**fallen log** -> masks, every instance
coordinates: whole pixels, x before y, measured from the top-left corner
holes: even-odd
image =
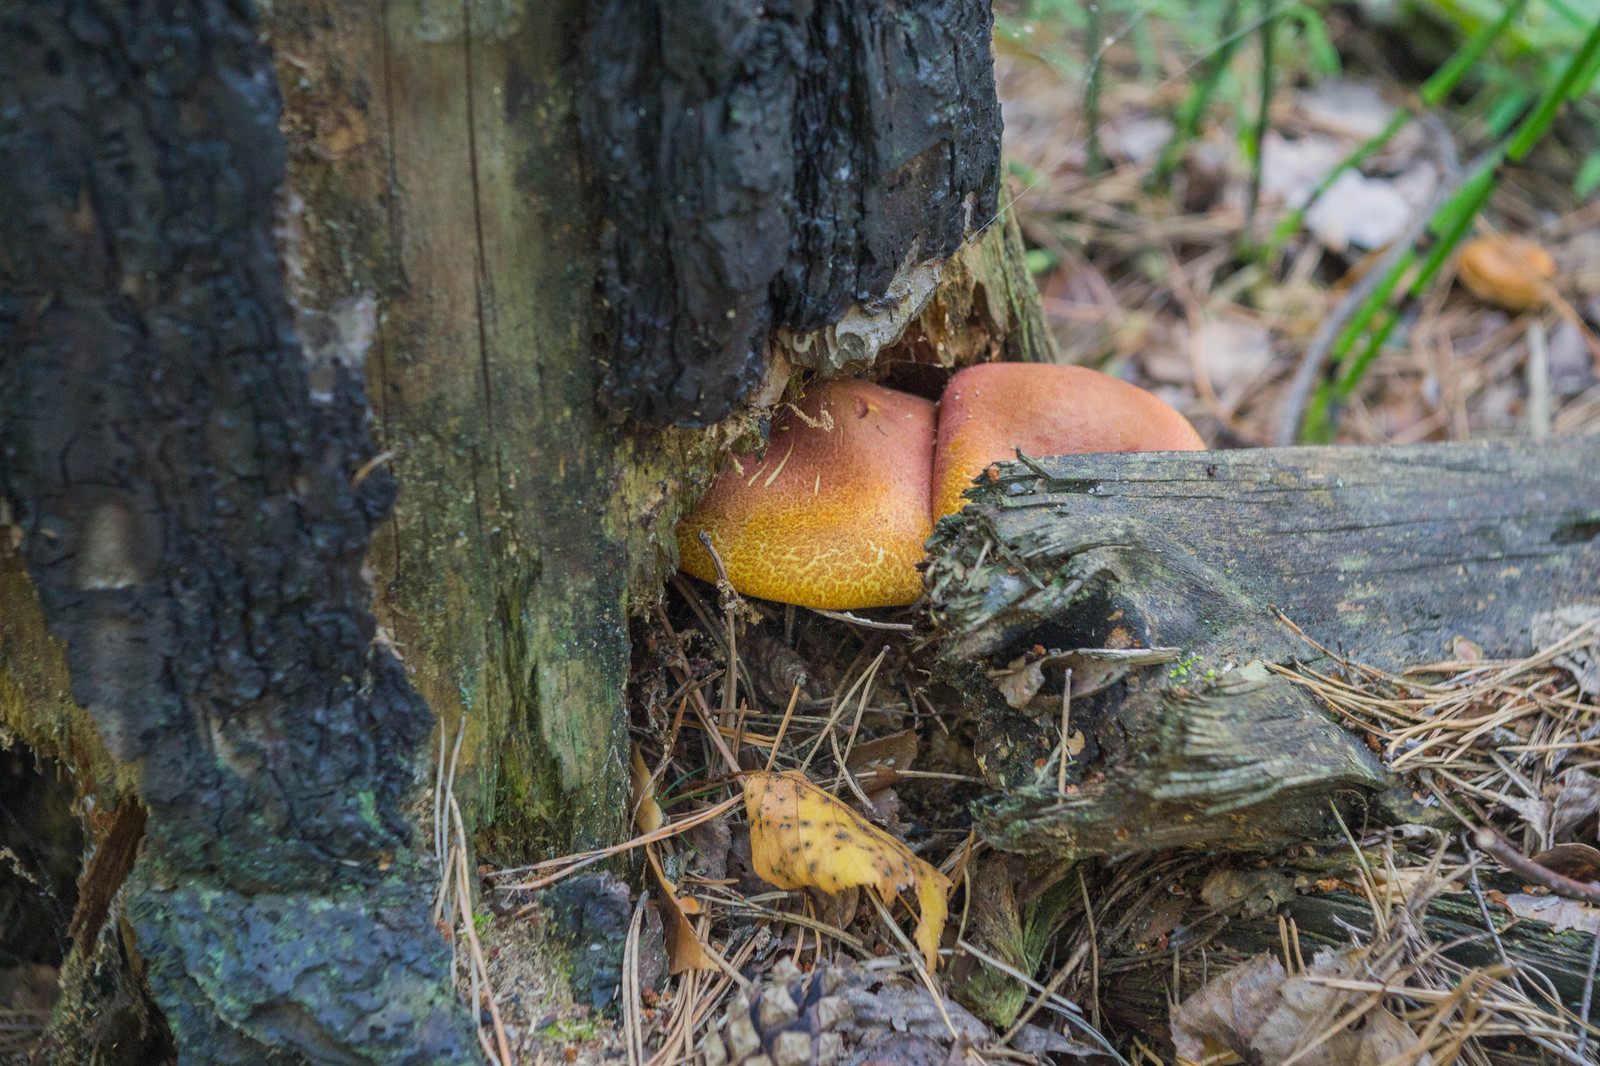
[[[1371,448],[1292,448],[1229,452],[1098,455],[1029,459],[990,468],[961,514],[942,520],[930,545],[928,613],[942,635],[941,667],[985,721],[978,755],[999,794],[979,805],[979,830],[998,847],[1060,862],[1179,846],[1267,849],[1332,833],[1331,811],[1376,803],[1399,820],[1418,814],[1362,739],[1340,728],[1306,691],[1268,668],[1322,656],[1310,639],[1374,666],[1398,669],[1448,658],[1457,637],[1475,643],[1489,659],[1528,655],[1535,618],[1558,607],[1600,601],[1600,437]],[[1166,649],[1155,663],[1115,670],[1082,649]],[[1062,695],[1066,669],[1075,670],[1070,701]],[[1058,761],[1076,756],[1063,776]]]

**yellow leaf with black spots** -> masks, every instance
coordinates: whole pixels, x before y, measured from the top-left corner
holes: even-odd
[[[913,937],[931,969],[936,966],[938,945],[946,917],[951,882],[931,865],[911,853],[905,845],[814,784],[798,771],[748,773],[744,779],[744,795],[750,823],[753,866],[758,876],[783,890],[813,887],[835,896],[852,887],[870,886],[887,905],[903,890],[914,890],[920,918]]]

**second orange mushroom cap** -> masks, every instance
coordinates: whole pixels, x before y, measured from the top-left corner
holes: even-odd
[[[1183,415],[1149,392],[1098,371],[1082,367],[1047,364],[993,363],[977,365],[960,371],[950,380],[940,400],[934,471],[934,518],[957,512],[963,507],[962,495],[991,463],[1016,459],[1017,448],[1031,456],[1118,452],[1203,450],[1204,442]]]
[[[1043,364],[983,364],[954,375],[939,404],[862,381],[824,382],[775,416],[769,446],[761,461],[738,464],[718,475],[695,511],[680,523],[677,538],[683,570],[708,581],[717,578],[711,558],[698,539],[704,530],[724,563],[731,585],[744,594],[817,608],[848,609],[911,604],[920,594],[922,549],[936,518],[960,509],[962,494],[991,463],[1014,458],[1018,448],[1031,455],[1203,449],[1205,444],[1183,416],[1150,393],[1091,369]]]

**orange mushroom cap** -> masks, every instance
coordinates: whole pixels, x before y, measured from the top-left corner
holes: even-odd
[[[918,569],[931,528],[930,498],[936,406],[927,400],[861,381],[837,381],[811,388],[797,404],[802,417],[786,407],[774,418],[769,446],[760,462],[745,461],[719,473],[696,509],[679,524],[677,535],[682,569],[697,577],[714,582],[716,569],[697,536],[704,529],[724,564],[731,584],[743,594],[816,608],[847,609],[910,604],[923,587]]]
[[[962,509],[962,494],[992,462],[1015,459],[1017,449],[1034,456],[1105,452],[1202,450],[1206,445],[1184,416],[1150,393],[1105,374],[1081,367],[1046,364],[990,363],[963,369],[951,379],[940,401],[933,492],[936,518]]]

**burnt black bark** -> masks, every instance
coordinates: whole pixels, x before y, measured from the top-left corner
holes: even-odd
[[[435,1062],[476,1056],[449,987],[449,954],[427,916],[428,891],[403,813],[433,718],[375,632],[362,566],[371,530],[388,512],[395,489],[383,470],[355,477],[373,453],[360,374],[342,365],[312,366],[292,330],[275,235],[275,198],[285,170],[277,85],[248,3],[37,3],[7,4],[0,25],[0,493],[23,537],[20,549],[52,630],[66,642],[75,693],[118,758],[142,765],[139,794],[149,813],[143,852],[128,884],[128,910],[151,983],[189,1062]]]
[[[992,215],[998,187],[1000,123],[990,52],[992,17],[988,0],[896,0],[882,5],[816,0],[606,0],[595,16],[585,44],[583,126],[607,215],[603,293],[609,319],[604,397],[614,412],[657,424],[706,425],[723,417],[760,379],[770,329],[812,330],[835,320],[850,307],[880,299],[901,266],[947,256]]]

